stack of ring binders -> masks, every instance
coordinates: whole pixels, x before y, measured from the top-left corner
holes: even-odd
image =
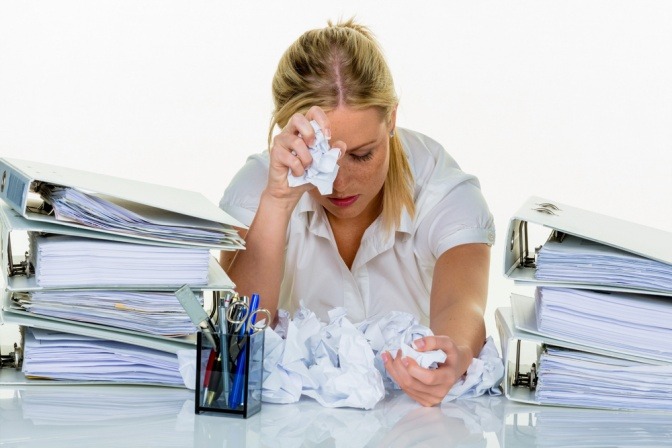
[[[212,255],[211,250],[244,250],[244,243],[235,228],[246,228],[198,193],[53,165],[16,159],[0,159],[0,243],[5,284],[0,307],[0,320],[20,326],[22,339],[9,360],[4,354],[0,367],[0,384],[74,384],[93,383],[130,384],[185,387],[185,381],[180,372],[177,355],[179,351],[196,349],[198,328],[192,324],[175,297],[175,291],[185,282],[192,287],[202,304],[210,293],[214,303],[220,294],[233,291],[235,286]],[[84,355],[66,350],[73,345],[90,352]],[[99,366],[89,359],[104,359]]]
[[[672,411],[672,344],[672,233],[533,196],[516,213],[510,221],[504,263],[504,274],[518,285],[535,287],[534,297],[511,294],[511,307],[497,308],[495,317],[500,336],[505,367],[504,392],[511,400],[544,405],[631,410]],[[536,248],[530,243],[536,229],[548,238]]]

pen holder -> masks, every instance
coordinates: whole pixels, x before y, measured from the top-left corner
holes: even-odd
[[[260,412],[262,391],[263,367],[264,336],[263,331],[242,334],[225,335],[223,339],[209,337],[207,329],[197,333],[197,351],[195,401],[195,410],[196,414],[207,412],[235,415],[246,418]],[[219,346],[213,346],[212,340]]]

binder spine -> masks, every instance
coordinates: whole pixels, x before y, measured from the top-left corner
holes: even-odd
[[[499,333],[502,352],[502,358],[504,362],[505,371],[504,384],[504,392],[509,396],[513,388],[526,388],[531,392],[536,389],[538,379],[537,370],[537,363],[532,363],[529,369],[526,373],[521,365],[522,339],[513,334],[513,330],[512,315],[508,318],[504,315],[511,313],[511,308],[498,308],[495,313],[495,319],[496,327]]]
[[[0,197],[10,204],[14,209],[20,213],[24,211],[30,178],[29,178],[7,165],[4,161],[0,160]]]

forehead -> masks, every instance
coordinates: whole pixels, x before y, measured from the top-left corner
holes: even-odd
[[[375,141],[381,138],[381,135],[385,135],[386,128],[384,119],[382,118],[379,110],[375,108],[355,109],[345,106],[341,106],[326,113],[331,127],[332,140],[341,140],[345,142],[349,148],[354,147]]]

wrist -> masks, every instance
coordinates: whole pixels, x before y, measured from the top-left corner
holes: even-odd
[[[458,345],[457,348],[459,354],[458,359],[458,365],[460,374],[465,375],[475,355],[473,351],[469,345]]]
[[[263,189],[260,199],[259,209],[263,208],[272,214],[289,217],[297,204],[300,197],[284,196],[277,196],[267,189]]]

